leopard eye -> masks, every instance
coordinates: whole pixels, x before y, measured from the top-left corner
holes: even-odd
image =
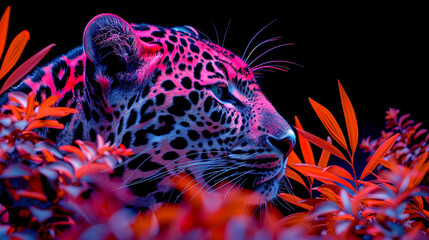
[[[212,91],[216,98],[223,102],[226,102],[231,103],[235,105],[241,105],[237,98],[236,98],[230,93],[227,85],[222,83],[218,83],[220,84],[215,84],[210,87],[211,92]]]
[[[216,97],[220,100],[222,100],[222,96],[223,96],[225,89],[227,92],[228,90],[226,86],[226,90],[225,87],[223,85],[219,84],[216,84],[211,86],[211,90]]]

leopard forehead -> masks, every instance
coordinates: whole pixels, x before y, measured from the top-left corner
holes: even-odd
[[[231,80],[235,80],[239,79],[251,83],[256,83],[253,74],[248,68],[246,63],[239,57],[230,51],[213,43],[206,39],[199,36],[197,30],[188,26],[182,27],[168,28],[144,24],[133,24],[132,26],[136,31],[136,35],[144,42],[150,44],[157,44],[161,46],[160,53],[162,56],[161,64],[156,67],[172,78],[178,78],[182,79],[183,75],[187,75],[183,83],[187,84],[189,78],[197,80],[203,85],[208,85],[218,82],[223,82],[232,84]]]

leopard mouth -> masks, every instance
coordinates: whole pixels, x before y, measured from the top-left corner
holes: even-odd
[[[248,159],[228,159],[228,166],[224,166],[212,167],[206,170],[203,174],[204,181],[212,188],[221,191],[229,191],[233,185],[238,189],[249,190],[255,193],[255,200],[249,203],[258,205],[271,200],[277,196],[280,180],[284,174],[285,161],[278,157],[271,155],[269,156],[256,156],[256,158]]]
[[[283,175],[283,171],[279,171],[275,169],[272,171],[277,171],[274,173],[270,172],[262,173],[249,173],[244,176],[244,180],[241,185],[243,188],[253,190],[258,189],[266,185],[271,185],[275,183],[276,182],[278,182]]]
[[[284,166],[283,162],[280,158],[271,156],[269,157],[259,157],[252,159],[241,160],[234,159],[230,159],[236,162],[236,164],[241,166],[237,168],[236,172],[242,173],[242,177],[236,180],[237,184],[244,189],[255,190],[265,186],[266,185],[271,185],[280,180],[284,173]]]

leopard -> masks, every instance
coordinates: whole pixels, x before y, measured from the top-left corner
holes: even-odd
[[[54,95],[59,95],[59,99],[55,106],[74,108],[78,112],[57,120],[64,125],[63,129],[44,128],[37,131],[41,136],[51,140],[59,146],[73,144],[75,140],[96,141],[98,134],[113,145],[121,144],[133,151],[134,155],[117,166],[113,175],[121,179],[122,186],[132,192],[133,197],[127,200],[134,208],[150,208],[159,203],[171,201],[172,192],[177,191],[170,185],[172,175],[185,174],[201,185],[220,192],[224,182],[236,187],[254,192],[260,196],[258,202],[270,201],[277,196],[281,180],[284,176],[287,159],[295,144],[295,135],[290,125],[277,111],[264,94],[252,69],[241,57],[201,36],[199,31],[189,25],[169,28],[143,23],[139,24],[129,23],[116,15],[106,13],[95,16],[87,25],[83,33],[82,45],[38,68],[0,97],[2,105],[7,101],[7,92],[35,93],[35,101],[41,102]]]

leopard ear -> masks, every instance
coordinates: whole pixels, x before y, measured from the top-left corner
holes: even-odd
[[[148,54],[152,54],[156,52],[160,49],[159,45],[146,43],[140,40],[129,23],[117,16],[112,14],[100,14],[92,19],[85,28],[83,40],[83,46],[89,60],[95,64],[109,65],[117,63],[118,60],[125,64],[130,63]]]

